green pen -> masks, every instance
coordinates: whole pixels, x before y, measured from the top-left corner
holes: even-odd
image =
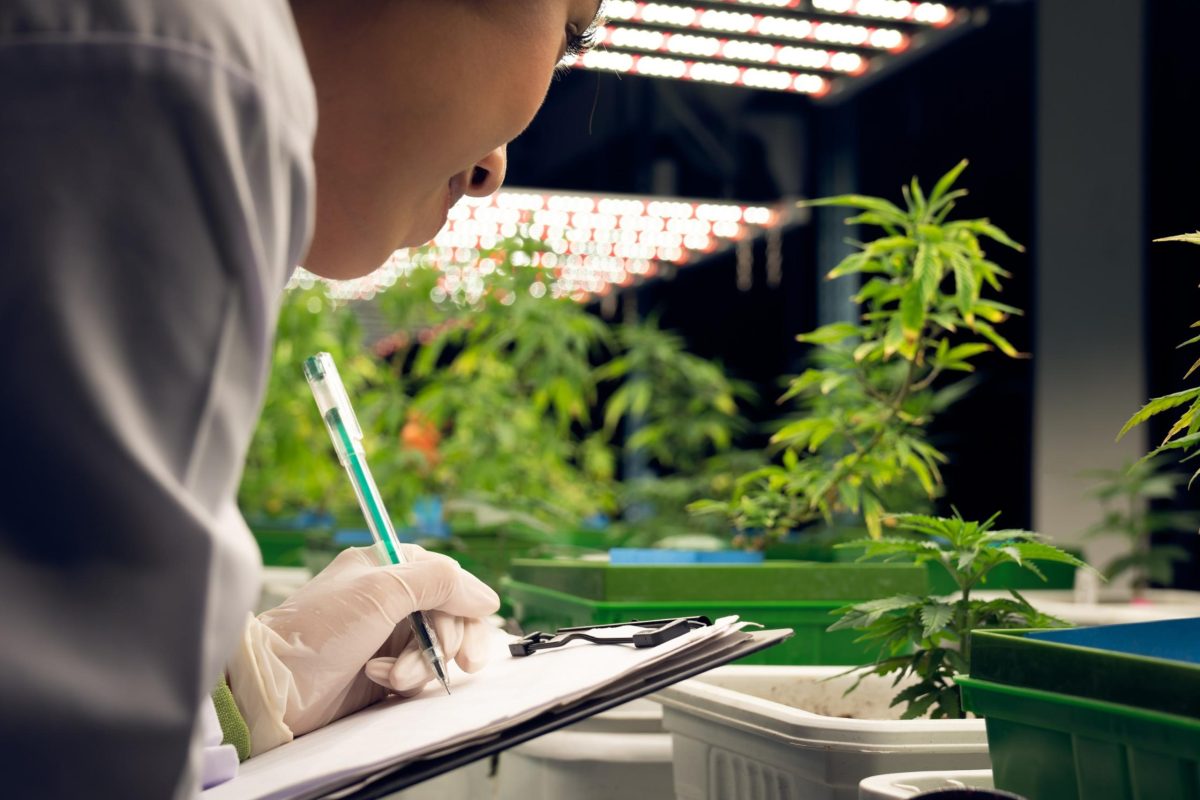
[[[329,353],[322,352],[305,359],[303,368],[321,415],[329,432],[339,459],[349,475],[360,505],[376,543],[383,547],[392,564],[402,564],[406,561],[394,528],[369,469],[362,444],[363,435],[334,361]],[[424,657],[449,695],[450,691],[437,637],[422,611],[414,611],[409,618],[416,639]]]

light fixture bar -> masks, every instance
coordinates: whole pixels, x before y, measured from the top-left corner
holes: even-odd
[[[460,302],[474,302],[487,285],[487,277],[497,266],[486,254],[509,238],[521,236],[544,242],[546,252],[510,254],[514,266],[542,269],[546,277],[542,288],[556,296],[569,296],[581,300],[654,275],[662,264],[684,265],[694,258],[781,222],[781,213],[768,206],[627,195],[604,195],[509,188],[486,198],[465,198],[450,211],[448,223],[427,248],[397,251],[378,271],[357,280],[328,283],[331,295],[340,299],[369,299],[418,267],[437,268],[444,273],[436,300],[452,298]],[[312,286],[316,279],[310,274],[298,269],[291,285]]]
[[[855,75],[862,74],[867,68],[870,62],[858,53],[842,50],[826,50],[822,48],[724,38],[708,35],[664,31],[613,25],[597,31],[597,45],[610,49],[648,53],[667,53],[678,56],[691,56],[723,62],[747,62],[778,67],[793,67]]]
[[[573,66],[600,71],[704,82],[802,94],[820,97],[830,90],[830,82],[819,75],[765,67],[745,67],[727,63],[702,62],[668,56],[646,55],[604,50],[593,50],[572,62]]]
[[[745,7],[805,12],[836,16],[853,16],[889,20],[917,25],[934,26],[945,26],[954,20],[954,11],[943,3],[935,2],[915,2],[911,0],[706,0],[710,3],[722,3]],[[627,13],[623,3],[613,3],[609,5],[618,5],[619,13]],[[610,7],[609,18],[615,18]]]
[[[898,52],[908,47],[909,37],[902,31],[895,28],[790,16],[751,13],[747,11],[718,8],[707,8],[659,2],[641,2],[637,0],[611,0],[606,6],[606,16],[612,22],[621,21],[661,27],[706,32],[727,33],[776,40],[808,41],[894,52]]]

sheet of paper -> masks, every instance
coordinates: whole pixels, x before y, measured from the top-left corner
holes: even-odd
[[[603,691],[605,687],[622,685],[652,665],[673,658],[710,657],[710,649],[725,649],[721,640],[745,625],[730,616],[653,648],[638,649],[626,646],[600,646],[579,642],[519,659],[508,655],[508,637],[497,631],[494,657],[485,669],[471,676],[451,668],[451,696],[433,686],[414,698],[381,703],[242,763],[238,778],[202,793],[203,800],[276,800],[308,796],[392,766],[496,734],[508,726],[554,708]],[[617,635],[617,631],[606,629],[602,635]]]

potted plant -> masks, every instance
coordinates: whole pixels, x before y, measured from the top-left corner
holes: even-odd
[[[1196,754],[1200,749],[1200,670],[1194,644],[1200,631],[1194,618],[1104,626],[1056,632],[978,632],[971,676],[961,680],[966,707],[986,717],[996,786],[1022,792],[1032,800],[1073,800],[1136,797],[1186,797],[1200,793]],[[1200,386],[1153,399],[1127,421],[1120,435],[1162,413],[1182,409],[1163,441],[1147,458],[1193,449],[1200,438]],[[1199,233],[1169,239],[1200,244]]]
[[[812,366],[791,381],[780,402],[798,401],[800,414],[783,424],[771,440],[781,453],[781,462],[743,475],[730,502],[696,502],[696,513],[726,516],[739,530],[761,530],[773,537],[844,513],[859,517],[873,538],[881,535],[881,521],[889,512],[913,510],[896,506],[918,493],[934,500],[942,489],[940,470],[947,457],[929,441],[926,431],[932,417],[968,390],[969,381],[938,382],[946,376],[973,372],[976,359],[995,348],[1011,358],[1020,355],[995,327],[1019,310],[988,297],[985,291],[998,291],[1007,272],[987,256],[982,245],[987,239],[1018,251],[1023,249],[987,219],[951,219],[955,204],[967,191],[953,187],[967,163],[963,160],[939,180],[927,196],[915,178],[904,190],[903,208],[881,198],[850,195],[812,201],[808,205],[850,207],[860,212],[846,223],[879,227],[882,235],[862,244],[829,273],[828,278],[864,279],[855,298],[862,312],[858,322],[834,322],[797,338],[815,347]]]
[[[795,787],[795,796],[856,798],[860,780],[875,774],[924,770],[982,769],[989,766],[983,721],[966,719],[955,680],[971,665],[971,631],[976,628],[1033,627],[1055,624],[1013,589],[1007,598],[980,599],[972,595],[1001,564],[1013,564],[1037,574],[1039,562],[1083,563],[1027,531],[993,530],[994,518],[982,523],[920,515],[898,515],[883,522],[911,535],[892,535],[847,545],[865,549],[864,558],[904,559],[944,569],[958,588],[953,597],[902,594],[845,607],[833,629],[854,630],[879,653],[871,664],[847,671],[789,668],[752,672],[732,666],[657,694],[665,708],[664,725],[675,734],[678,797],[716,798],[724,781],[735,778],[732,765],[752,764],[755,772],[777,776],[775,781]],[[710,770],[689,770],[687,760],[706,752]]]

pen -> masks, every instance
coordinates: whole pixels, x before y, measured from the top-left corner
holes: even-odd
[[[392,564],[402,564],[406,561],[394,528],[369,469],[362,444],[363,435],[334,361],[329,353],[322,352],[305,359],[303,369],[340,461],[347,471],[370,530],[377,544],[382,545]],[[418,610],[409,616],[413,633],[424,656],[448,694],[450,690],[437,638],[422,612]]]

